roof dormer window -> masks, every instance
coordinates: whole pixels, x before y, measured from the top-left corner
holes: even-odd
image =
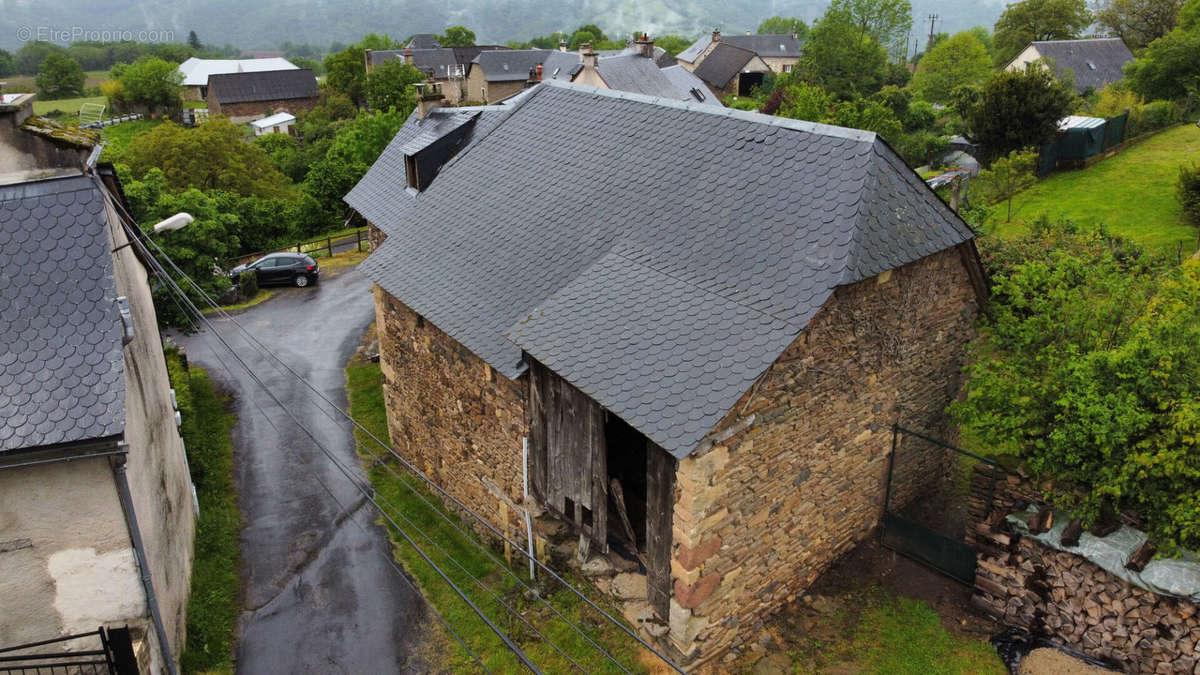
[[[418,177],[418,166],[414,155],[405,155],[406,175],[408,187],[417,190],[421,189]]]

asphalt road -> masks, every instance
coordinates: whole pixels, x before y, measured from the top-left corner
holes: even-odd
[[[417,655],[426,619],[420,600],[392,566],[387,534],[375,523],[377,513],[317,445],[244,371],[210,334],[179,337],[191,361],[199,364],[234,394],[238,422],[235,428],[235,475],[244,523],[241,539],[244,588],[236,669],[240,673],[384,673],[428,671],[428,665]],[[281,290],[276,297],[236,317],[246,329],[341,408],[345,409],[344,367],[374,315],[369,282],[353,268],[312,288]],[[313,401],[312,392],[256,351],[229,321],[213,320],[217,329],[281,401],[341,463],[362,478],[349,423],[331,421]]]

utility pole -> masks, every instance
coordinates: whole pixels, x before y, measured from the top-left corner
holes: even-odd
[[[929,38],[927,45],[926,51],[927,53],[932,46],[935,35],[935,26],[936,22],[940,17],[936,14],[929,14],[928,18],[930,22],[930,29]]]

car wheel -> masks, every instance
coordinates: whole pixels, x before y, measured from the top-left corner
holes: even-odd
[[[302,288],[308,286],[309,282],[308,278],[304,275],[297,275],[294,280],[295,286]]]

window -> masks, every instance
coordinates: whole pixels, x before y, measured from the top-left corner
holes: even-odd
[[[411,188],[419,190],[419,183],[417,173],[417,166],[415,156],[411,155],[405,155],[407,185]]]
[[[785,74],[786,73],[792,72],[793,66],[790,64],[785,64],[782,66],[782,70]]]

